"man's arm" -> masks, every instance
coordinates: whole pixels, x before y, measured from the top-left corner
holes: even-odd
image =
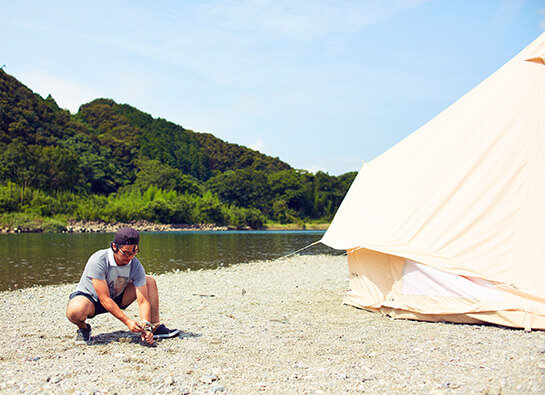
[[[127,317],[124,313],[110,296],[107,281],[93,278],[92,283],[97,293],[100,303],[113,315],[127,326],[131,332],[142,332],[142,326],[138,322]]]

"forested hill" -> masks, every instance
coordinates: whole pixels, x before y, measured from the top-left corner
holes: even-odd
[[[119,104],[109,99],[97,99],[81,106],[76,115],[60,108],[52,97],[43,98],[0,69],[0,226],[12,228],[14,216],[59,217],[61,222],[70,218],[111,221],[127,221],[145,219],[156,222],[193,223],[210,223],[257,227],[267,220],[289,222],[331,218],[354,177],[355,172],[336,177],[321,173],[314,174],[292,168],[285,162],[239,145],[227,143],[207,133],[198,133],[160,118],[155,118],[127,104]]]
[[[110,144],[114,142],[133,148],[141,156],[158,160],[164,164],[180,170],[201,180],[207,180],[212,174],[229,170],[247,168],[258,170],[276,171],[290,169],[291,167],[277,158],[273,158],[239,145],[227,143],[209,134],[193,132],[173,123],[160,118],[155,118],[126,104],[120,105],[109,99],[98,99],[81,106],[76,118],[98,132],[99,139],[104,143]]]
[[[157,160],[166,165],[204,182],[214,174],[228,170],[247,168],[272,172],[291,168],[288,164],[245,147],[227,143],[209,134],[196,133],[166,120],[154,117],[126,104],[120,105],[109,99],[98,99],[82,106],[74,117],[66,111],[59,108],[51,96],[44,100],[11,76],[0,70],[0,143],[21,149],[36,151],[33,156],[43,156],[45,147],[50,151],[65,155],[72,168],[82,170],[82,174],[74,174],[69,182],[82,178],[89,192],[112,192],[118,187],[134,181],[139,157]],[[116,175],[101,179],[103,171],[95,168],[94,163],[104,169],[104,163],[96,163],[99,158],[114,159],[116,169],[108,169]],[[10,161],[15,167],[21,158],[14,158],[11,154]],[[31,185],[46,187],[35,180],[29,180]],[[70,187],[67,183],[50,187]]]

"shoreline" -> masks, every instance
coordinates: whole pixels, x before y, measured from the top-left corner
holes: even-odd
[[[49,232],[52,233],[115,233],[119,227],[126,226],[130,226],[140,232],[165,232],[188,231],[216,231],[239,230],[257,230],[247,227],[241,228],[237,228],[226,226],[218,226],[214,224],[167,224],[153,223],[148,221],[142,220],[126,223],[121,222],[117,223],[107,223],[100,221],[79,221],[69,220],[65,229],[58,232]],[[330,223],[304,224],[266,224],[261,230],[326,230]],[[15,228],[0,228],[0,234],[27,233],[46,233],[43,229]]]
[[[180,337],[161,341],[152,347],[144,345],[117,320],[107,313],[91,319],[93,345],[74,346],[75,327],[64,316],[67,298],[76,285],[43,286],[0,292],[0,321],[2,325],[0,368],[4,373],[0,380],[0,392],[116,394],[141,393],[203,394],[208,393],[308,393],[312,394],[361,393],[539,393],[545,391],[545,332],[539,331],[529,332],[489,325],[433,323],[394,319],[341,304],[348,284],[346,257],[319,256],[298,256],[278,261],[257,261],[211,270],[173,272],[154,276],[158,284],[161,301],[161,321],[168,326],[183,331]],[[130,317],[138,317],[138,307],[134,303],[125,312]]]

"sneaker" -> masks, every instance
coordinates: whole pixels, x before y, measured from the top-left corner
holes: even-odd
[[[75,344],[81,345],[86,344],[90,344],[91,340],[91,326],[87,323],[87,328],[79,329],[78,328],[76,337],[75,341]]]
[[[169,338],[177,336],[180,332],[180,330],[176,329],[169,329],[164,325],[162,324],[155,329],[153,338],[156,339],[165,338]]]

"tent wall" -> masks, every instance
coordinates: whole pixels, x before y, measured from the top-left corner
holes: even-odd
[[[532,299],[514,289],[508,289],[501,285],[477,278],[454,275],[396,256],[367,249],[361,248],[348,251],[348,262],[350,286],[344,301],[349,305],[385,314],[395,318],[404,318],[428,321],[444,321],[460,323],[492,323],[500,325],[530,329],[545,329],[545,301]]]
[[[508,326],[545,329],[545,146],[545,32],[531,44],[485,80],[422,127],[363,167],[354,181],[322,240],[328,246],[349,251],[350,288],[345,303],[398,317],[459,322],[489,322]]]

